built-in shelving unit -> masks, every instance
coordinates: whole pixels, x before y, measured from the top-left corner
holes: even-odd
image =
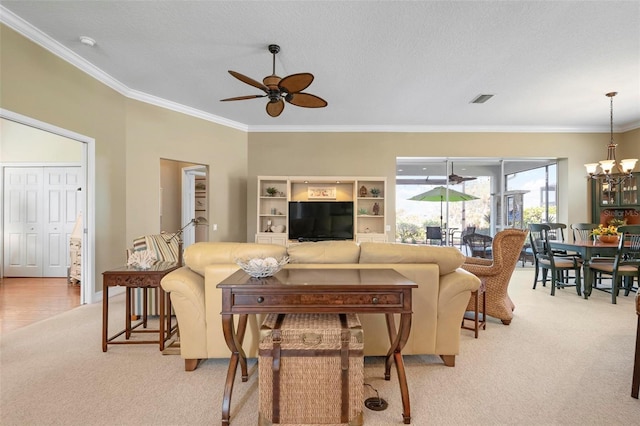
[[[325,176],[321,177],[285,176],[259,176],[257,184],[257,232],[255,238],[255,242],[286,245],[290,242],[288,230],[288,208],[289,201],[311,201],[315,200],[330,201],[354,201],[354,241],[359,242],[387,242],[386,206],[384,197],[386,193],[386,177],[343,177]],[[318,190],[318,198],[308,196]],[[266,191],[271,188],[271,193]]]

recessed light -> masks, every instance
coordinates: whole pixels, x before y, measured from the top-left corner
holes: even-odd
[[[471,99],[470,103],[481,104],[479,103],[484,103],[490,99],[495,95],[491,94],[480,94],[472,100]]]
[[[91,47],[95,46],[96,42],[95,40],[89,37],[85,36],[80,36],[79,39],[81,43],[90,47]]]

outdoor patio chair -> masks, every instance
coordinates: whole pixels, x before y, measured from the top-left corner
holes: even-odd
[[[439,245],[444,245],[444,238],[442,228],[438,226],[439,227],[431,226],[426,226],[426,244],[434,244],[435,241]]]
[[[463,237],[463,241],[468,250],[470,257],[491,258],[492,256],[492,237],[482,234],[473,233],[473,234],[466,235]]]

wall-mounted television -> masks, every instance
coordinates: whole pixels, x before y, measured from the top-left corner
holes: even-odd
[[[351,201],[291,201],[289,204],[288,230],[289,234],[289,239],[295,239],[301,241],[345,240],[354,239],[354,203]]]

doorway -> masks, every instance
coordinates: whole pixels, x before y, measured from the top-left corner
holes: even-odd
[[[3,136],[1,145],[2,151],[2,158],[0,178],[0,187],[2,192],[0,199],[4,199],[5,184],[4,179],[4,169],[20,162],[27,166],[30,161],[38,163],[55,161],[55,152],[46,159],[25,160],[30,155],[38,152],[43,147],[52,152],[49,144],[62,138],[73,144],[80,143],[81,151],[79,158],[80,167],[79,184],[76,188],[83,188],[84,190],[76,210],[83,213],[83,222],[81,234],[82,280],[80,284],[80,304],[91,303],[97,299],[95,281],[95,139],[7,110],[0,109],[0,119],[3,124],[2,128]],[[10,144],[11,138],[6,135],[7,128],[12,126],[17,129],[36,131],[43,137],[38,138],[40,144],[37,148],[29,147],[30,143],[29,139],[22,140],[17,144]],[[0,249],[0,274],[4,276],[4,259],[8,255],[4,243]],[[6,231],[5,226],[4,210],[2,208],[0,226],[4,237]]]

